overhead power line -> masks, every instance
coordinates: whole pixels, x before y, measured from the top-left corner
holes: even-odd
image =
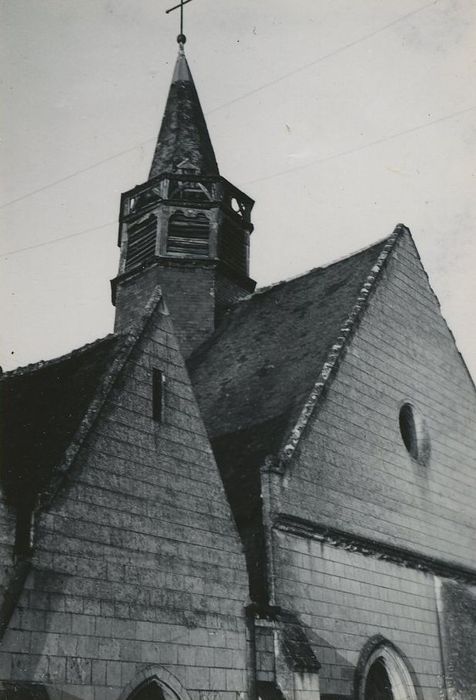
[[[1,253],[0,257],[5,257],[14,255],[23,252],[39,248],[45,246],[50,245],[72,238],[84,235],[91,232],[116,224],[117,224],[117,221],[112,221],[68,235],[33,245],[19,249],[13,250],[5,253]]]
[[[254,95],[287,79],[305,70],[363,42],[385,31],[393,26],[438,3],[441,0],[434,0],[400,16],[391,22],[353,41],[341,46],[309,63],[296,68],[282,75],[275,79],[207,111],[207,116]],[[144,146],[155,140],[157,136],[153,136],[137,144],[76,171],[17,197],[0,205],[0,209],[5,208],[60,184],[82,174]]]
[[[130,152],[134,151],[150,142],[151,138],[134,146],[112,155],[106,158],[96,162],[82,169],[77,170],[74,172],[55,181],[49,183],[41,187],[24,194],[10,201],[0,205],[0,209],[6,208],[6,207],[39,193],[45,190],[58,185],[81,174],[89,171],[97,167],[121,156]]]
[[[385,31],[398,23],[403,21],[437,3],[441,0],[432,0],[431,2],[419,7],[412,11],[399,17],[387,24],[353,41],[341,46],[322,56],[308,63],[298,67],[284,74],[273,80],[258,87],[208,111],[207,115],[211,114],[215,112],[256,94],[265,89],[273,86],[295,75],[359,44]]]
[[[254,184],[260,182],[268,180],[298,171],[312,166],[316,164],[340,158],[392,140],[414,132],[419,131],[439,123],[443,122],[474,110],[476,106],[472,106],[438,118],[433,120],[389,135],[368,143],[317,159],[308,162],[288,169],[276,172],[267,176],[248,181],[244,185]],[[59,238],[1,254],[1,258],[41,247],[45,245],[50,245],[64,240],[82,235],[117,223],[113,221],[101,225]]]
[[[272,174],[251,180],[247,181],[242,185],[248,185],[272,179],[307,168],[319,163],[326,162],[364,150],[373,146],[382,144],[393,139],[421,130],[433,125],[461,115],[476,109],[476,106],[472,106],[452,113],[422,124],[400,131],[370,142],[333,154],[312,160]]]

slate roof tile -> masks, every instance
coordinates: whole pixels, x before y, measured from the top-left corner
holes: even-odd
[[[110,367],[124,336],[111,335],[80,348],[65,356],[25,367],[3,375],[0,382],[2,413],[1,482],[8,502],[15,503],[33,498],[45,489],[51,479],[54,468],[60,464],[69,445],[104,376]]]
[[[389,239],[384,239],[373,246],[328,266],[312,270],[304,275],[262,290],[236,304],[212,337],[195,351],[188,364],[195,390],[210,437],[215,441],[240,434],[247,437],[240,444],[249,443],[251,452],[263,456],[275,454],[283,437],[283,426],[293,426],[342,327],[354,306],[371,270]],[[279,422],[280,430],[269,428]]]

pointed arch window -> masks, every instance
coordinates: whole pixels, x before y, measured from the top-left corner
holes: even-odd
[[[150,679],[152,680],[147,681],[138,688],[129,696],[129,700],[166,700],[164,693],[158,681],[154,679]]]
[[[186,700],[189,696],[178,692],[167,683],[156,676],[153,676],[148,678],[137,686],[131,693],[129,690],[129,694],[120,696],[122,700],[123,696],[127,700]],[[175,687],[176,683],[173,684]]]
[[[209,253],[209,222],[206,216],[202,213],[192,214],[188,215],[181,211],[178,211],[170,217],[168,229],[167,248],[167,253],[183,256],[184,255],[195,257],[207,257]]]
[[[358,696],[359,700],[417,700],[416,690],[409,670],[405,662],[393,645],[389,642],[381,642],[370,654],[366,660],[360,680]]]

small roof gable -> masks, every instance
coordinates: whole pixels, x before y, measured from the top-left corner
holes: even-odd
[[[55,467],[62,463],[66,451],[104,376],[110,367],[124,336],[110,335],[102,339],[78,349],[63,357],[18,369],[3,376],[0,382],[2,406],[2,465],[1,482],[6,497],[12,503],[32,499],[48,485]]]

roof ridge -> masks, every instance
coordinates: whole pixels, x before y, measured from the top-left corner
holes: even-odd
[[[39,507],[43,509],[52,501],[61,486],[63,480],[73,465],[75,458],[105,402],[114,384],[116,379],[136,345],[152,315],[162,298],[162,292],[161,287],[157,285],[152,292],[142,314],[135,324],[131,326],[129,332],[118,334],[110,334],[106,337],[118,337],[122,341],[114,351],[114,358],[108,371],[104,371],[96,389],[92,396],[79,424],[66,449],[62,461],[53,469],[54,476],[47,490],[40,495]]]
[[[325,270],[346,260],[348,260],[377,246],[381,245],[385,241],[389,241],[399,228],[407,229],[404,224],[397,224],[392,234],[382,238],[369,245],[359,249],[348,255],[335,259],[324,265],[310,269],[306,272],[258,289],[254,292],[234,301],[227,310],[221,322],[215,329],[212,334],[201,343],[193,352],[187,360],[187,366],[190,368],[195,366],[199,359],[216,341],[219,336],[226,331],[227,325],[243,307],[243,303],[250,301],[282,286],[300,279],[302,279],[314,272]]]
[[[60,356],[45,360],[40,360],[34,363],[30,363],[26,365],[18,367],[14,369],[3,373],[0,377],[0,381],[7,379],[25,375],[32,373],[36,371],[73,358],[84,352],[97,346],[104,341],[110,340],[128,335],[128,333],[110,333],[103,337],[87,343]]]
[[[391,235],[382,241],[387,240],[378,257],[367,276],[349,315],[340,330],[337,339],[332,346],[320,371],[317,379],[293,427],[278,454],[274,463],[282,474],[293,456],[303,433],[330,378],[335,372],[344,350],[348,344],[359,321],[367,305],[370,296],[400,236],[406,233],[411,234],[409,229],[403,224],[398,224]]]
[[[144,312],[126,333],[110,333],[108,337],[120,337],[122,341],[114,351],[114,359],[108,373],[103,372],[97,387],[69,444],[65,451],[62,461],[56,468],[56,473],[47,491],[40,495],[40,508],[44,508],[52,501],[61,485],[63,479],[69,471],[77,454],[101,410],[119,374],[137,343],[157,306],[162,298],[162,288],[156,284],[144,308]]]
[[[125,331],[119,332],[112,332],[101,338],[98,338],[68,352],[62,355],[46,360],[40,360],[34,363],[30,363],[2,373],[0,375],[0,381],[20,376],[27,375],[36,371],[73,358],[97,346],[106,341],[114,339],[123,339],[131,335],[136,335],[139,330],[144,326],[162,295],[161,288],[157,285],[154,289],[150,297],[148,302],[144,308],[144,312],[135,323],[131,324]]]
[[[45,492],[39,494],[39,509],[44,509],[51,503],[72,465],[77,454],[94,423],[118,375],[131,351],[135,346],[138,336],[131,333],[122,335],[122,340],[115,352],[113,361],[109,369],[103,371],[97,386],[82,417],[78,427],[74,433],[64,453],[63,460],[52,470],[54,475]]]
[[[252,293],[240,298],[236,300],[230,308],[230,311],[243,302],[249,301],[251,299],[268,292],[278,287],[303,278],[315,272],[327,269],[346,260],[365,252],[391,238],[393,232],[390,236],[386,236],[376,241],[369,245],[360,248],[347,255],[341,256],[330,261],[322,265],[317,266],[306,271],[285,279],[278,281],[257,289]],[[398,224],[394,231],[400,226],[404,226],[404,224]]]

